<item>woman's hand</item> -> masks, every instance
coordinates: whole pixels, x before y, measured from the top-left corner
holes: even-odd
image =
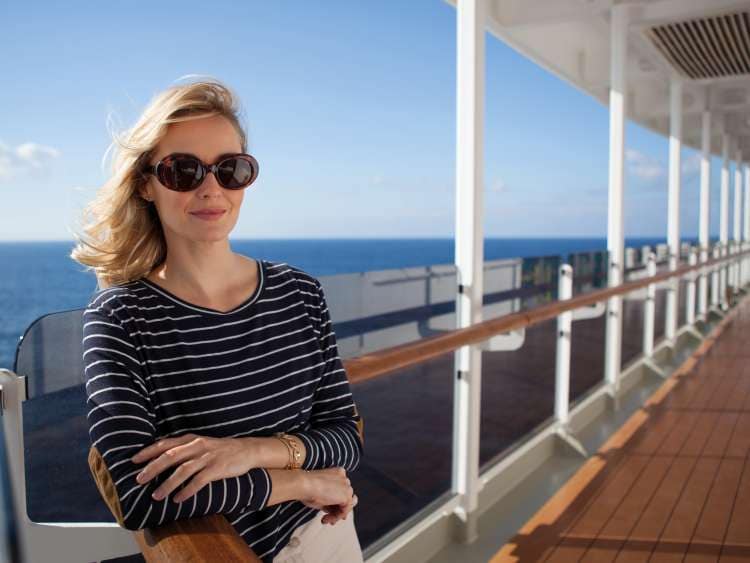
[[[190,482],[172,499],[176,502],[182,502],[198,492],[208,483],[225,478],[239,476],[260,465],[255,454],[254,442],[246,438],[217,438],[188,434],[182,436],[161,440],[143,449],[130,459],[135,463],[142,463],[151,460],[136,478],[138,483],[145,484],[165,470],[179,464],[170,477],[158,487],[152,496],[156,500],[161,500],[190,478]]]
[[[300,501],[305,505],[326,512],[322,520],[323,524],[334,524],[339,521],[346,518],[358,501],[357,497],[353,493],[350,480],[346,476],[346,470],[340,467],[334,467],[320,470],[310,471],[306,473],[308,479],[307,486],[307,496]]]

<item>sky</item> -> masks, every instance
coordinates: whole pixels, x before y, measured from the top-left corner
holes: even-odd
[[[232,238],[360,238],[453,237],[455,228],[455,97],[456,9],[441,0],[328,1],[254,1],[69,2],[4,0],[0,5],[0,19],[14,23],[3,28],[0,44],[5,76],[0,94],[0,241],[39,240],[72,240],[81,211],[110,173],[103,158],[111,141],[110,130],[120,131],[134,122],[153,95],[190,75],[212,76],[224,82],[239,95],[249,135],[249,151],[260,161],[260,177],[247,193]],[[485,237],[607,237],[608,110],[604,105],[532,63],[495,38],[488,35],[486,62]],[[668,141],[630,122],[626,129],[625,236],[666,237]],[[698,154],[684,148],[681,230],[684,237],[698,236]],[[711,232],[718,233],[719,160],[712,159]]]

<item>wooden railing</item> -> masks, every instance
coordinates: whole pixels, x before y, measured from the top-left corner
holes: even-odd
[[[350,383],[357,383],[421,363],[456,350],[461,347],[482,342],[496,335],[526,327],[530,327],[555,318],[562,313],[592,305],[616,296],[621,296],[636,290],[699,270],[706,269],[750,255],[750,250],[715,259],[692,266],[683,266],[673,271],[669,271],[609,288],[589,292],[564,301],[557,301],[475,324],[466,328],[447,331],[442,334],[357,357],[343,362]],[[136,537],[147,563],[168,563],[178,561],[192,561],[260,562],[259,558],[254,554],[222,514],[172,522],[155,529],[136,532]]]

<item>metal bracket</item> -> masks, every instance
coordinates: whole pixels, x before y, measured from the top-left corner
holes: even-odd
[[[511,351],[516,350],[522,347],[525,340],[525,328],[523,328],[518,330],[512,331],[494,336],[483,342],[479,346],[482,351]]]
[[[561,439],[577,452],[584,458],[588,458],[589,456],[588,452],[579,440],[572,434],[567,426],[560,424],[556,431],[557,436]]]
[[[667,373],[650,358],[644,358],[644,365],[654,373],[663,379],[668,377]]]
[[[606,309],[606,302],[598,302],[596,304],[578,309],[572,310],[572,321],[590,319],[599,317],[605,313]]]

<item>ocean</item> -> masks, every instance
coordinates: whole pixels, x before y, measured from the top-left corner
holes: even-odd
[[[49,313],[85,307],[96,287],[95,277],[82,266],[68,258],[74,242],[0,242],[0,263],[2,267],[0,278],[0,368],[12,368],[19,337],[36,318]],[[256,258],[287,262],[315,276],[454,263],[454,239],[440,239],[317,239],[231,240],[232,250]],[[485,260],[505,258],[548,256],[606,249],[606,238],[494,238],[485,240]],[[645,238],[626,239],[626,246],[638,247],[662,243],[665,239]]]

